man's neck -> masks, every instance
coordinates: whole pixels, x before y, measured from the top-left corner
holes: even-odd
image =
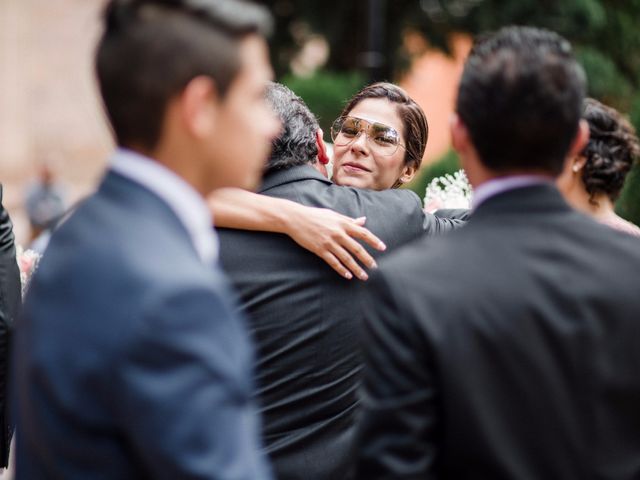
[[[473,208],[477,208],[481,203],[494,196],[510,190],[536,185],[545,184],[552,184],[553,178],[549,175],[525,174],[521,173],[512,175],[498,176],[493,177],[479,184],[475,189],[473,199]]]

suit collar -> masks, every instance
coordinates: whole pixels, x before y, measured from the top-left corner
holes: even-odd
[[[260,194],[272,188],[280,186],[289,183],[305,180],[317,180],[325,183],[331,186],[332,182],[325,177],[313,167],[308,165],[301,165],[268,173],[263,179],[263,182],[259,190]]]
[[[571,209],[554,184],[540,184],[520,187],[499,193],[487,199],[478,206],[471,218],[471,220],[484,217],[488,215],[503,214],[513,214],[524,215],[536,213],[570,212]]]
[[[201,258],[206,263],[211,263],[217,259],[218,243],[212,225],[212,216],[203,198],[186,181],[170,170],[159,163],[151,159],[130,150],[119,148],[110,158],[111,170],[152,192],[169,206],[184,226]]]

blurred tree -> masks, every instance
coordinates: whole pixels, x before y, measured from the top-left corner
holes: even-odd
[[[279,77],[288,72],[290,61],[311,33],[323,34],[330,47],[330,55],[326,69],[338,72],[360,70],[366,78],[378,80],[398,78],[410,64],[412,56],[420,54],[420,50],[408,48],[405,40],[408,32],[421,34],[430,45],[449,53],[448,39],[453,32],[476,34],[511,24],[539,26],[555,30],[571,41],[589,79],[589,94],[623,112],[628,112],[636,128],[640,130],[640,37],[637,33],[637,23],[640,18],[640,0],[350,0],[262,0],[275,14],[277,23],[276,34],[272,40],[273,61]],[[640,174],[633,172],[619,204],[622,215],[640,224]],[[378,68],[364,71],[370,57],[372,23],[370,17],[374,7],[384,21],[378,33],[382,38],[380,50],[382,62]]]
[[[380,12],[384,26],[379,33],[383,36],[382,49],[386,68],[379,73],[385,78],[392,78],[394,71],[407,65],[407,53],[403,48],[403,34],[410,30],[422,32],[432,45],[448,52],[449,33],[462,31],[475,34],[496,29],[507,24],[534,25],[549,28],[563,34],[580,50],[586,48],[600,54],[598,58],[610,64],[605,69],[619,72],[619,76],[637,87],[640,57],[637,53],[640,46],[640,37],[635,32],[635,22],[640,16],[640,0],[376,0],[258,0],[270,8],[275,15],[277,26],[273,40],[275,65],[279,74],[286,72],[291,58],[304,40],[305,33],[313,32],[320,33],[326,37],[331,48],[328,69],[341,71],[361,68],[364,63],[362,53],[368,49],[368,29],[374,26],[369,18],[371,7]]]
[[[442,176],[446,174],[452,174],[461,168],[459,157],[453,149],[451,149],[433,163],[421,169],[414,179],[403,187],[410,189],[416,193],[421,199],[425,196],[425,191],[427,186],[434,178]]]
[[[313,113],[317,116],[326,141],[330,141],[330,128],[332,123],[339,115],[347,100],[365,85],[364,77],[356,72],[344,73],[316,72],[312,77],[303,77],[287,75],[282,78],[282,83],[286,85],[303,99]]]

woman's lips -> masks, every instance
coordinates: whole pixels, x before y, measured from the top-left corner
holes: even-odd
[[[354,163],[345,163],[342,167],[343,170],[348,173],[362,174],[363,173],[369,173],[372,171],[361,165]]]

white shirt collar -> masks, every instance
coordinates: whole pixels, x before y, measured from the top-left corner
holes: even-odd
[[[213,227],[212,214],[200,194],[190,185],[176,174],[161,164],[147,157],[127,149],[120,148],[115,151],[110,160],[110,166],[111,170],[145,187],[163,200],[171,208],[188,232],[199,255],[205,263],[211,264],[217,260],[218,252],[218,240]]]
[[[482,203],[494,196],[509,190],[535,185],[551,183],[553,180],[549,177],[542,175],[512,175],[509,176],[494,178],[483,183],[474,189],[473,200],[473,209],[475,209]]]

